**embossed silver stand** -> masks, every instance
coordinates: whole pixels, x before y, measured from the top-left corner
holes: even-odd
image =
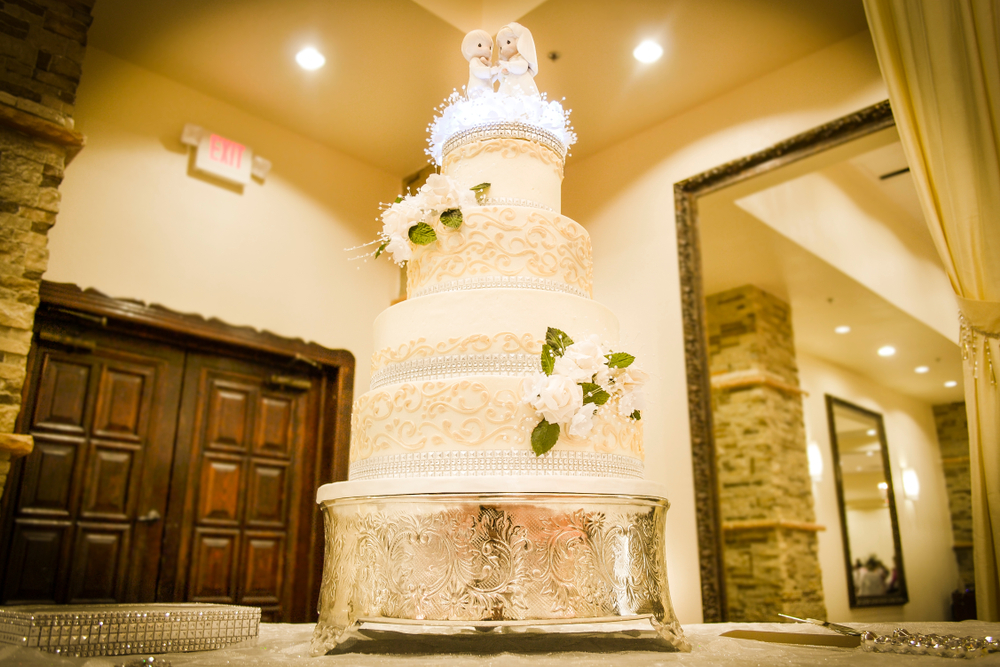
[[[319,619],[311,645],[313,655],[345,651],[464,651],[630,649],[689,650],[669,598],[665,561],[665,516],[669,502],[659,494],[628,495],[614,491],[658,489],[646,481],[541,477],[530,479],[497,477],[349,482],[321,486],[318,496],[325,517],[326,545]],[[562,487],[592,489],[598,493],[540,491]],[[406,493],[418,486],[437,489],[440,493]],[[485,490],[474,493],[452,491],[471,486]]]

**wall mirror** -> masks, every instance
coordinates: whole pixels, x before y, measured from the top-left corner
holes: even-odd
[[[882,416],[827,394],[826,402],[837,487],[850,605],[856,607],[906,604],[908,597],[889,456]]]
[[[676,222],[704,622],[750,619],[755,607],[744,592],[761,588],[756,577],[735,572],[741,567],[749,573],[755,560],[735,553],[736,532],[755,530],[764,524],[795,525],[798,530],[836,539],[833,470],[827,469],[823,497],[815,496],[806,473],[799,476],[797,495],[806,499],[802,517],[754,514],[754,476],[776,465],[771,452],[787,451],[797,441],[805,467],[807,429],[826,432],[822,389],[811,397],[801,388],[796,365],[811,357],[814,376],[821,364],[933,405],[962,400],[961,388],[947,389],[940,380],[944,375],[961,377],[961,355],[953,335],[936,322],[950,322],[952,309],[943,317],[915,316],[921,291],[884,280],[895,292],[887,296],[871,285],[894,271],[870,244],[856,241],[871,238],[865,220],[882,222],[883,237],[905,249],[904,255],[922,267],[918,281],[937,271],[938,279],[927,281],[923,294],[950,289],[919,208],[888,102],[882,102],[675,184]],[[740,322],[709,322],[710,311],[719,305],[719,295],[749,284],[787,305],[795,345],[782,350],[762,341],[763,356],[750,349],[745,356],[782,357],[775,368],[742,370],[737,363],[718,364],[719,356],[737,357],[728,346]],[[786,410],[814,415],[798,432],[782,434],[788,441],[747,440],[753,429],[732,429],[733,405],[742,410],[760,385],[787,395]],[[920,361],[898,354],[893,365],[872,362],[889,331],[922,357]],[[880,597],[855,596],[851,590],[850,605],[899,604]],[[761,455],[733,462],[724,457],[753,446]],[[810,518],[813,497],[823,504],[824,526]],[[837,334],[848,311],[854,325],[850,337]],[[713,416],[727,390],[730,413]],[[913,370],[927,358],[933,371],[916,375]],[[850,227],[854,240],[845,244],[838,231]],[[893,553],[881,559],[891,575]],[[828,448],[820,454],[834,468]],[[783,416],[763,421],[786,423]]]

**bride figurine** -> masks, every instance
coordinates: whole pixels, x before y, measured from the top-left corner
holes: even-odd
[[[491,69],[491,62],[494,43],[491,35],[483,30],[473,30],[464,37],[462,44],[462,53],[469,63],[469,80],[466,91],[469,100],[475,99],[488,91],[493,92],[494,73]]]
[[[539,92],[533,80],[538,70],[538,63],[533,39],[530,30],[513,21],[499,30],[496,43],[500,46],[500,59],[497,67],[501,79],[499,93],[509,95],[539,96]]]

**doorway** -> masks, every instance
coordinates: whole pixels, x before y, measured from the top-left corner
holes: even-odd
[[[34,436],[35,450],[13,468],[3,501],[0,534],[0,604],[186,601],[261,606],[264,621],[314,621],[322,560],[322,529],[313,496],[318,484],[345,478],[354,358],[348,353],[108,297],[68,285],[43,283],[18,430]]]

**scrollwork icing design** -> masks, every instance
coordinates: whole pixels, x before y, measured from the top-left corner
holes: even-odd
[[[471,449],[487,446],[530,449],[530,433],[537,421],[534,411],[522,402],[518,388],[520,380],[512,377],[511,389],[502,388],[492,391],[482,382],[461,379],[405,383],[367,392],[355,401],[352,412],[350,462],[367,459],[371,456],[436,449],[458,445]],[[626,451],[641,459],[643,455],[642,422],[623,417],[612,410],[597,413],[591,434],[585,438],[567,434],[560,435],[559,444],[577,450],[603,452]]]
[[[473,158],[481,154],[497,153],[505,159],[514,159],[522,155],[527,155],[552,168],[555,175],[562,181],[564,174],[564,160],[549,148],[535,142],[523,139],[497,138],[473,142],[456,148],[448,153],[444,158],[443,171],[446,175],[455,163]]]
[[[661,628],[660,633],[679,649],[687,648],[670,604],[663,558],[665,503],[643,500],[633,503],[618,501],[595,508],[580,500],[570,503],[527,499],[504,501],[462,496],[460,501],[446,499],[423,505],[406,496],[395,503],[383,499],[372,504],[325,504],[327,558],[313,650],[333,647],[341,631],[362,616],[437,621],[596,618],[650,614]]]
[[[508,208],[483,209],[468,211],[461,229],[440,234],[435,244],[419,248],[407,265],[407,286],[413,295],[426,285],[467,276],[490,275],[514,276],[525,275],[558,280],[592,295],[592,249],[589,236],[577,223],[562,216],[540,211],[523,212]]]
[[[540,354],[544,341],[531,334],[518,334],[511,332],[501,332],[491,336],[484,334],[475,334],[464,337],[456,337],[432,345],[422,337],[395,347],[388,347],[373,353],[371,366],[373,375],[389,363],[401,363],[410,359],[449,354],[480,353],[491,351],[510,353],[522,352],[533,355]]]

